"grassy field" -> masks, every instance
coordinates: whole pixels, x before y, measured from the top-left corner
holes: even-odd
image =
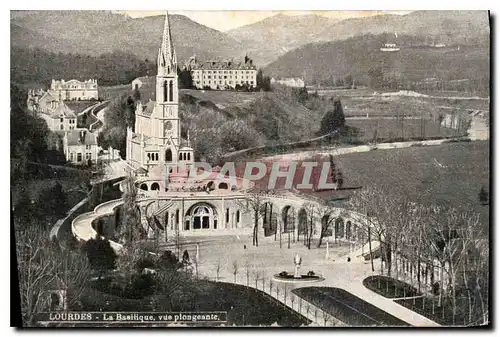
[[[375,140],[375,136],[380,141],[384,140],[389,141],[398,138],[408,139],[421,138],[426,139],[428,138],[458,136],[456,130],[439,126],[439,122],[427,119],[373,119],[347,119],[345,124],[357,128],[359,132],[358,138],[361,140],[370,142]]]
[[[417,289],[410,285],[406,283],[395,279],[390,277],[379,275],[374,276],[370,276],[364,279],[363,282],[364,286],[378,294],[387,298],[398,298],[405,297],[420,296],[421,294]]]
[[[287,308],[277,302],[267,294],[240,285],[220,282],[211,282],[200,280],[196,281],[196,293],[182,293],[183,289],[176,291],[175,296],[183,297],[182,301],[170,301],[174,305],[169,309],[165,309],[169,303],[162,294],[147,296],[141,299],[128,299],[104,292],[105,287],[99,287],[99,290],[92,288],[87,289],[80,300],[81,306],[78,310],[93,311],[118,311],[151,312],[156,310],[161,311],[198,312],[227,311],[227,323],[219,324],[213,323],[209,326],[217,325],[234,326],[269,326],[277,323],[280,326],[289,327],[307,325],[311,323],[308,319]],[[152,306],[153,298],[157,300],[156,307]],[[183,298],[192,298],[190,302]],[[165,303],[160,303],[162,299]]]
[[[342,155],[334,157],[334,162],[344,175],[345,187],[352,188],[374,185],[380,186],[388,191],[397,195],[405,195],[416,202],[461,208],[481,213],[481,221],[487,226],[489,221],[489,207],[481,205],[478,199],[478,194],[482,186],[490,192],[489,176],[490,172],[489,158],[490,154],[489,142],[485,141],[476,141],[461,143],[447,143],[439,146],[423,147],[413,147],[400,149],[380,150]],[[333,191],[316,192],[314,195],[325,198],[335,198],[346,197],[356,190]]]
[[[131,91],[131,85],[126,84],[128,85],[105,86],[99,88],[99,97],[105,100],[107,100],[112,99],[121,95],[124,93],[127,93]]]
[[[307,301],[312,303],[328,313],[351,326],[408,326],[408,324],[354,295],[342,289],[325,287],[305,287],[292,290],[292,292],[301,297]]]

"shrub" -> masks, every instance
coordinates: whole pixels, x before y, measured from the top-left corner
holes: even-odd
[[[279,275],[279,276],[284,277],[288,276],[288,272],[284,271],[282,271]]]

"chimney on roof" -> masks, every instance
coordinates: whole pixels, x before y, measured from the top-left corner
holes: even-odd
[[[86,131],[87,130],[81,130],[80,133],[80,141],[83,145],[85,143]]]

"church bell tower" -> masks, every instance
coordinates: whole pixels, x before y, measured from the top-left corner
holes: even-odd
[[[165,150],[165,154],[164,158],[165,163],[176,162],[175,156],[180,145],[180,125],[178,109],[178,89],[177,60],[175,51],[172,42],[168,12],[165,17],[165,20],[161,46],[159,50],[157,64],[158,67],[156,79],[156,102],[162,121],[160,128],[160,134]]]

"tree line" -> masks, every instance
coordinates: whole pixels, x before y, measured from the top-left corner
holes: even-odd
[[[94,56],[78,54],[52,53],[38,48],[28,49],[13,47],[11,50],[11,80],[16,83],[29,84],[35,84],[49,86],[52,79],[63,79],[68,80],[73,78],[82,80],[87,79],[97,79],[98,84],[108,86],[122,84],[127,84],[137,77],[156,74],[156,62],[147,59],[141,60],[134,55],[118,51],[103,54],[99,56]]]

